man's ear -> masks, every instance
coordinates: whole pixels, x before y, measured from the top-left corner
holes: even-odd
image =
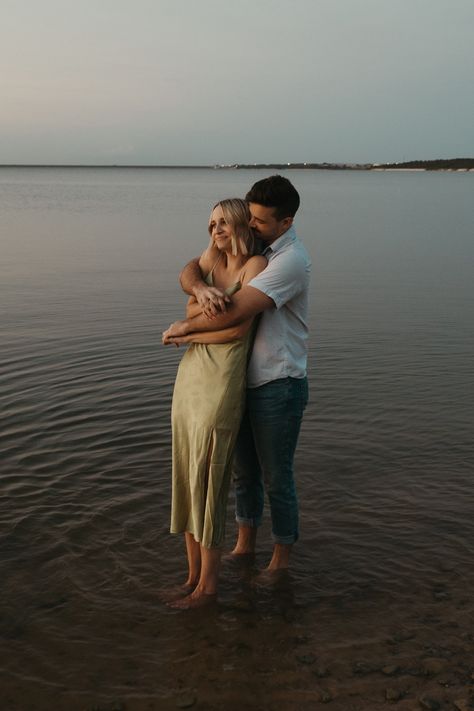
[[[284,226],[284,231],[286,231],[292,226],[294,218],[290,216],[283,218],[282,222],[282,226]]]

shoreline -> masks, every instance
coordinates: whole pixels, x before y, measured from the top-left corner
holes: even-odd
[[[35,169],[120,169],[171,170],[299,170],[344,171],[389,172],[474,172],[474,158],[442,159],[423,161],[406,161],[398,163],[311,163],[307,162],[289,163],[220,164],[180,165],[136,164],[0,164],[0,169],[16,169],[20,168]]]
[[[441,168],[437,169],[421,168],[384,168],[380,167],[366,168],[343,168],[335,167],[331,168],[311,167],[302,168],[294,166],[259,166],[253,167],[249,166],[229,167],[222,166],[218,167],[212,166],[158,166],[136,165],[25,165],[0,165],[0,170],[5,169],[36,169],[41,170],[62,169],[80,169],[105,170],[122,169],[139,170],[250,170],[254,171],[265,170],[277,170],[281,171],[292,170],[311,170],[325,172],[386,172],[409,173],[413,172],[436,173],[474,173],[474,168]]]

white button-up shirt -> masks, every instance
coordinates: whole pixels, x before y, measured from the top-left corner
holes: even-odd
[[[268,260],[268,265],[264,270],[249,282],[249,286],[259,289],[274,301],[276,307],[265,310],[261,316],[247,372],[247,387],[254,388],[277,379],[289,377],[300,378],[306,376],[308,326],[307,328],[308,291],[311,263],[306,250],[296,235],[294,227],[289,229],[262,252]]]

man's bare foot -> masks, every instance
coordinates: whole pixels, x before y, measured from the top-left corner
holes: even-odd
[[[188,596],[195,590],[196,584],[190,584],[186,583],[182,585],[178,585],[166,588],[159,591],[158,596],[161,601],[167,603],[167,604]]]
[[[185,597],[168,603],[168,606],[174,609],[186,610],[203,607],[214,603],[217,599],[217,593],[206,593],[202,591],[194,590],[193,592]]]
[[[287,568],[273,569],[268,568],[261,571],[252,579],[251,584],[252,586],[261,587],[277,587],[289,579],[289,572]]]

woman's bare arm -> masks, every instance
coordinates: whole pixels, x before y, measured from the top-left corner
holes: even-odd
[[[262,271],[266,265],[266,260],[262,257],[252,257],[249,272],[243,277],[243,290],[235,295],[235,303],[231,313],[223,314],[216,318],[216,323],[212,326],[213,321],[198,315],[191,319],[174,322],[162,334],[162,341],[164,345],[187,343],[191,342],[193,335],[205,333],[215,333],[219,331],[218,322],[222,322],[221,331],[239,326],[250,318],[250,322],[258,314],[263,311],[275,307],[273,300],[262,292],[247,285],[251,278]],[[194,323],[198,327],[193,329]]]
[[[250,318],[238,324],[215,331],[194,332],[179,339],[174,341],[178,345],[188,343],[203,343],[207,344],[222,343],[227,343],[242,337],[248,332],[254,318]],[[249,259],[242,277],[242,285],[246,284],[266,267],[267,261],[264,257],[256,256]],[[195,297],[190,297],[187,306],[186,312],[187,318],[191,318],[202,312],[200,305],[197,303]]]
[[[208,247],[199,258],[192,259],[183,269],[179,278],[182,289],[188,294],[195,297],[197,302],[201,307],[201,311],[194,314],[202,313],[209,318],[213,318],[217,313],[226,311],[226,304],[230,302],[230,298],[225,294],[224,290],[214,286],[210,286],[203,280],[203,275],[209,272],[219,257],[219,251],[211,241]]]
[[[242,275],[242,284],[244,285],[266,267],[267,261],[263,256],[254,256],[248,260]],[[190,296],[186,306],[186,318],[189,319],[201,314],[204,313],[204,309],[195,296]],[[208,313],[204,314],[209,317]],[[221,342],[228,342],[226,341],[218,341]]]
[[[244,336],[250,327],[252,319],[248,319],[240,324],[222,329],[218,331],[210,332],[196,332],[186,338],[182,343],[205,343],[209,344],[214,343],[226,343]],[[190,297],[186,307],[186,317],[191,318],[202,313],[201,307],[197,302],[195,297]]]
[[[186,307],[186,318],[192,318],[202,313],[203,313],[203,309],[194,296],[191,296],[188,300]]]
[[[191,343],[216,344],[231,342],[243,337],[246,334],[250,327],[253,319],[249,319],[241,324],[216,331],[200,332],[195,332],[179,339],[175,341],[176,345]]]
[[[268,263],[266,257],[259,255],[255,255],[250,257],[245,265],[242,277],[242,285],[246,285],[250,280],[256,276],[262,271],[264,270]]]

